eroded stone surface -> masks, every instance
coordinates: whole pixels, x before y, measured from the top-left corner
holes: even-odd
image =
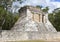
[[[14,41],[27,40],[60,40],[60,32],[59,32],[50,33],[52,32],[48,33],[49,32],[43,33],[35,31],[27,31],[23,32],[19,31],[3,31],[2,34],[2,38],[0,38],[0,40],[7,41]]]
[[[31,19],[33,17],[29,15],[33,14],[31,12],[31,10],[28,10],[27,13],[27,16],[24,15],[26,13],[26,10],[25,12],[24,10],[25,13],[21,13],[23,14],[22,18],[21,16],[19,19],[11,30],[7,31],[8,30],[2,31],[1,35],[2,35],[0,38],[1,41],[15,41],[18,40],[16,41],[21,40],[40,40],[38,39],[47,40],[53,40],[60,39],[60,33],[57,32],[55,28],[51,25],[47,24],[49,23],[43,23],[41,20],[41,23],[35,21]],[[36,13],[36,12],[35,11],[35,13]],[[40,13],[40,12],[39,11],[39,13]]]

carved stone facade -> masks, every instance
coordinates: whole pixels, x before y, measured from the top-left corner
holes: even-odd
[[[46,17],[40,9],[36,7],[30,6],[24,6],[26,7],[22,7],[19,12],[20,14],[20,16],[24,16],[24,15],[29,18],[30,18],[34,21],[40,23],[44,23],[45,20],[43,19],[47,19],[44,17]],[[32,14],[29,14],[29,12],[30,10],[31,12],[30,13]]]
[[[18,21],[16,23],[12,29],[12,30],[21,31],[33,31],[46,32],[58,32],[56,30],[51,23],[49,25],[48,14],[46,14],[39,8],[32,6],[25,6],[21,8],[20,7],[19,14],[20,12],[20,17]]]
[[[40,9],[35,7],[32,7],[28,6],[30,7],[24,6],[26,7],[22,7],[19,11],[20,15],[20,17],[17,22],[16,22],[14,26],[10,31],[5,31],[7,30],[3,31],[2,31],[1,35],[2,33],[2,37],[0,38],[0,42],[1,40],[5,42],[6,41],[14,41],[27,40],[54,40],[59,39],[60,41],[60,32],[58,33],[54,27],[53,26],[53,25],[47,23],[49,22],[48,19],[48,14],[44,14]],[[50,34],[51,34],[51,35],[50,36]]]

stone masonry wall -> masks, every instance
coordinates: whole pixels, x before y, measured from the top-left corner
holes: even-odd
[[[55,32],[53,33],[49,32],[51,33],[46,32],[48,33],[44,33],[33,31],[34,32],[30,31],[26,31],[24,32],[18,31],[3,31],[2,33],[2,37],[0,37],[0,40],[5,41],[13,41],[26,40],[60,40],[60,32]]]

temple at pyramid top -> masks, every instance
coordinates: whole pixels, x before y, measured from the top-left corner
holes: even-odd
[[[55,28],[53,26],[48,19],[48,14],[44,13],[40,8],[32,6],[24,6],[23,8],[22,6],[19,10],[20,17],[16,23],[15,24],[13,28],[12,29],[12,30],[19,31],[32,31],[45,32],[57,32]]]
[[[36,22],[42,23],[46,23],[47,21],[47,17],[46,19],[47,15],[46,13],[45,15],[43,11],[42,13],[42,11],[39,7],[29,6],[25,6],[23,7],[19,10],[20,16],[25,16],[32,20]]]

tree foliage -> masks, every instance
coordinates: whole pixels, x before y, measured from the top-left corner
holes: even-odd
[[[52,23],[58,32],[59,30],[60,32],[60,8],[58,8],[54,10],[52,14],[49,14],[49,19]]]
[[[43,7],[41,6],[36,6],[36,7],[41,9]]]
[[[2,30],[8,30],[12,28],[15,23],[18,19],[19,18],[19,14],[13,14],[10,12],[8,12],[8,8],[11,7],[13,2],[16,1],[16,0],[4,0],[0,0],[0,28],[2,28]],[[17,0],[18,1],[20,2],[20,5],[23,1],[24,0]]]
[[[42,11],[46,13],[48,13],[49,7],[45,7]]]
[[[12,4],[12,0],[0,0],[0,6],[3,6],[7,11],[9,5],[10,7]]]
[[[15,15],[7,11],[1,6],[0,7],[0,27],[2,27],[2,30],[10,30],[18,19],[19,17],[18,13],[17,15],[16,13]]]

